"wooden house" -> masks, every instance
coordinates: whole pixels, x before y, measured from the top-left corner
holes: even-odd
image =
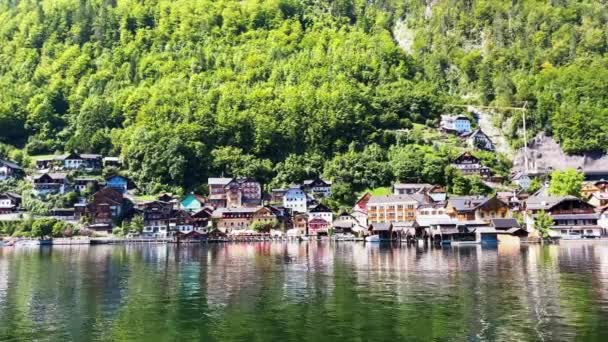
[[[13,179],[22,178],[24,175],[24,171],[19,165],[14,162],[6,160],[0,159],[0,181],[13,178]]]

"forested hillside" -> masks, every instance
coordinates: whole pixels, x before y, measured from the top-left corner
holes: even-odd
[[[423,63],[424,73],[429,80],[451,94],[465,99],[467,103],[473,102],[503,106],[521,106],[528,100],[529,116],[529,127],[536,131],[543,130],[553,134],[567,152],[575,153],[593,150],[607,151],[608,147],[608,59],[608,4],[604,1],[531,0],[494,1],[490,0],[442,1],[407,0],[399,7],[407,27],[415,32],[412,47],[415,57]],[[516,130],[522,126],[520,113],[506,113],[515,116],[507,133],[521,144]]]
[[[430,148],[431,142],[415,134],[395,145],[396,137],[388,131],[418,124],[433,126],[449,102],[519,105],[528,100],[532,128],[552,132],[569,152],[608,149],[608,58],[607,13],[604,1],[546,1],[296,0],[79,0],[0,0],[0,141],[37,154],[71,151],[121,154],[133,177],[140,182],[195,188],[212,175],[254,176],[276,184],[296,181],[322,172],[339,183],[349,183],[343,194],[389,183],[393,178],[445,183],[446,162],[454,151]],[[397,46],[392,31],[400,19],[415,34],[411,54]],[[517,142],[519,117],[513,118],[510,136]]]

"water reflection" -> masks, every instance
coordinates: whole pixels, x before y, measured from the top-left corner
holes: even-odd
[[[43,248],[0,248],[0,340],[144,340],[148,341],[189,340],[386,340],[412,339],[539,340],[606,339],[608,332],[608,243],[566,243],[559,246],[500,245],[493,248],[472,247],[444,248],[397,247],[352,243],[311,243],[265,243],[198,246],[82,246]]]

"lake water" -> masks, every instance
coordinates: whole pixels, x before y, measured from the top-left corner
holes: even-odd
[[[608,341],[608,242],[568,242],[558,246],[518,246],[438,248],[393,247],[352,243],[309,242],[305,243],[260,243],[199,246],[149,245],[0,248],[0,341],[9,340],[87,341],[91,340],[120,341],[132,340],[151,341],[335,341],[464,340],[596,340]]]

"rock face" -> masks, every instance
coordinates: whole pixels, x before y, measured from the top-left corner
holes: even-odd
[[[608,174],[608,156],[601,153],[588,153],[581,155],[569,155],[564,152],[556,141],[551,137],[540,134],[531,140],[528,146],[528,172],[532,174],[545,174],[555,170],[562,170],[568,168],[573,168],[583,172],[589,177],[595,175]],[[513,171],[525,171],[524,164],[524,150],[522,147],[517,153],[514,162]]]

